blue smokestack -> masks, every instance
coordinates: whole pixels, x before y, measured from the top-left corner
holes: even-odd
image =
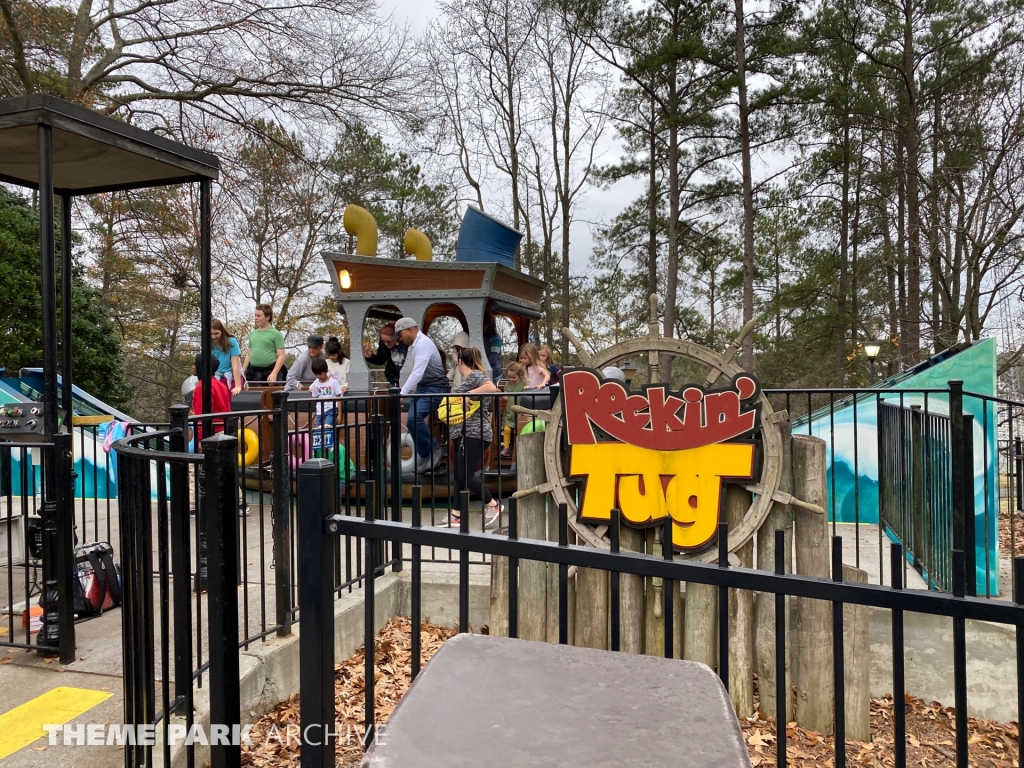
[[[456,262],[495,262],[514,269],[514,254],[523,236],[523,234],[469,205],[466,210],[459,232],[456,249]]]

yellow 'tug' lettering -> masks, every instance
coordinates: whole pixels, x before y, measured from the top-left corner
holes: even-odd
[[[669,517],[673,519],[672,534],[673,547],[683,550],[702,548],[715,536],[720,517],[721,484],[723,478],[748,479],[753,477],[755,445],[747,443],[719,443],[685,450],[663,451],[615,442],[571,445],[570,475],[586,479],[585,492],[579,515],[581,519],[606,522],[610,520],[610,509],[619,507],[624,521],[634,526],[647,526]]]

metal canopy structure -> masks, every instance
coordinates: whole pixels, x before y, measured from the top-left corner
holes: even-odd
[[[53,96],[38,94],[24,97],[0,100],[0,181],[38,190],[41,236],[45,437],[49,439],[57,430],[57,353],[53,195],[61,196],[62,232],[70,234],[70,200],[71,196],[197,182],[201,184],[201,276],[203,353],[209,355],[209,326],[212,309],[210,289],[210,183],[219,177],[220,162],[215,155],[200,151]],[[70,419],[69,403],[72,382],[70,312],[62,313],[63,357],[61,367],[66,415]],[[62,237],[62,306],[71,306],[71,237]]]
[[[39,94],[0,101],[0,181],[34,189],[39,192],[42,322],[44,440],[51,445],[44,449],[43,497],[44,539],[43,543],[44,625],[37,636],[39,646],[57,647],[62,661],[74,659],[74,630],[71,603],[71,509],[59,509],[69,501],[60,496],[71,472],[72,385],[71,278],[71,200],[72,196],[198,182],[200,186],[200,256],[202,351],[205,357],[211,356],[210,324],[212,315],[211,268],[211,183],[219,177],[219,158],[52,96]],[[61,283],[62,395],[65,408],[64,435],[58,431],[56,263],[54,249],[54,195],[61,196]],[[209,370],[202,380],[204,403],[212,403]]]

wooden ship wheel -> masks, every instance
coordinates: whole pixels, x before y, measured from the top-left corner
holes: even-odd
[[[706,371],[703,387],[711,389],[744,373],[735,359],[744,338],[754,328],[751,321],[723,354],[692,342],[662,336],[657,319],[657,298],[652,294],[649,330],[647,336],[618,343],[594,355],[589,355],[568,328],[562,332],[574,346],[584,366],[597,370],[643,354],[650,356],[651,384],[660,382],[659,360],[664,356],[690,361]],[[765,520],[774,502],[817,508],[779,490],[783,467],[783,443],[778,423],[788,419],[787,412],[775,412],[766,396],[759,392],[756,399],[760,406],[759,440],[762,454],[759,477],[742,485],[753,494],[752,501],[740,523],[728,532],[728,551],[734,552],[748,542]],[[579,520],[577,500],[579,480],[569,477],[568,471],[561,396],[549,410],[540,411],[514,406],[517,411],[530,414],[547,422],[544,444],[544,458],[547,481],[540,487],[517,491],[516,496],[549,492],[554,502],[567,504],[569,524],[583,542],[595,547],[608,549],[607,526]],[[681,557],[709,563],[717,557],[717,548],[713,547],[702,551],[678,553]]]

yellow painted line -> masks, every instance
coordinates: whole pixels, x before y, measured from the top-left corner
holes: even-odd
[[[43,724],[65,724],[112,696],[112,693],[72,687],[56,687],[50,691],[0,715],[0,760],[31,744],[38,739],[47,735]]]

